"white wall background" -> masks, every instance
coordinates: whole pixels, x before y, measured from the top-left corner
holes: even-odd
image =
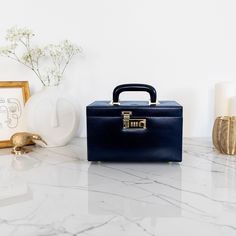
[[[85,56],[75,58],[66,73],[66,88],[73,97],[81,116],[79,135],[85,135],[85,105],[95,100],[107,100],[111,98],[112,89],[118,84],[130,82],[136,82],[152,84],[158,89],[160,99],[175,99],[184,106],[184,113],[185,121],[184,130],[185,136],[210,136],[213,119],[213,90],[215,82],[227,80],[236,80],[236,0],[200,0],[196,1],[182,0],[64,0],[7,0],[0,0],[0,43],[3,44],[6,29],[14,25],[30,27],[36,32],[35,42],[39,44],[45,44],[59,40],[68,39],[83,47]],[[41,85],[30,71],[14,62],[0,57],[0,80],[29,80],[32,93],[40,89]],[[141,94],[138,98],[147,99],[147,95]],[[131,95],[123,95],[122,98],[131,98]]]

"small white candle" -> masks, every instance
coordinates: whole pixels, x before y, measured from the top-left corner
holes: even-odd
[[[220,82],[222,83],[217,83],[215,86],[215,117],[222,116],[228,116],[229,114],[229,99],[234,96],[235,96],[235,91],[234,84],[231,82]]]
[[[229,99],[229,115],[232,116],[236,116],[236,96],[232,97]]]

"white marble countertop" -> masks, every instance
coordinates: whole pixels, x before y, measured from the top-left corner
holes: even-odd
[[[123,236],[156,235],[160,236],[185,235],[208,235],[221,236],[236,235],[236,157],[225,156],[218,154],[213,149],[210,141],[205,139],[185,139],[183,162],[179,164],[173,163],[92,163],[86,162],[86,139],[75,139],[67,147],[45,149],[37,147],[29,156],[18,158],[8,154],[8,149],[0,150],[0,236],[10,235],[15,236],[52,235]]]

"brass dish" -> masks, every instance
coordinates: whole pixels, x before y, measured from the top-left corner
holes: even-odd
[[[213,143],[216,149],[220,152],[224,154],[232,155],[236,155],[236,116],[223,116],[221,117],[217,117],[214,124],[212,136]]]

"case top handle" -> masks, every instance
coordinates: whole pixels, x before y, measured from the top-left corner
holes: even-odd
[[[144,84],[138,84],[134,83],[136,84],[123,84],[116,87],[115,88],[113,91],[113,96],[112,105],[120,105],[119,99],[119,95],[123,92],[132,91],[137,91],[148,92],[150,96],[150,105],[156,105],[160,103],[157,100],[157,94],[155,88],[150,85]]]

